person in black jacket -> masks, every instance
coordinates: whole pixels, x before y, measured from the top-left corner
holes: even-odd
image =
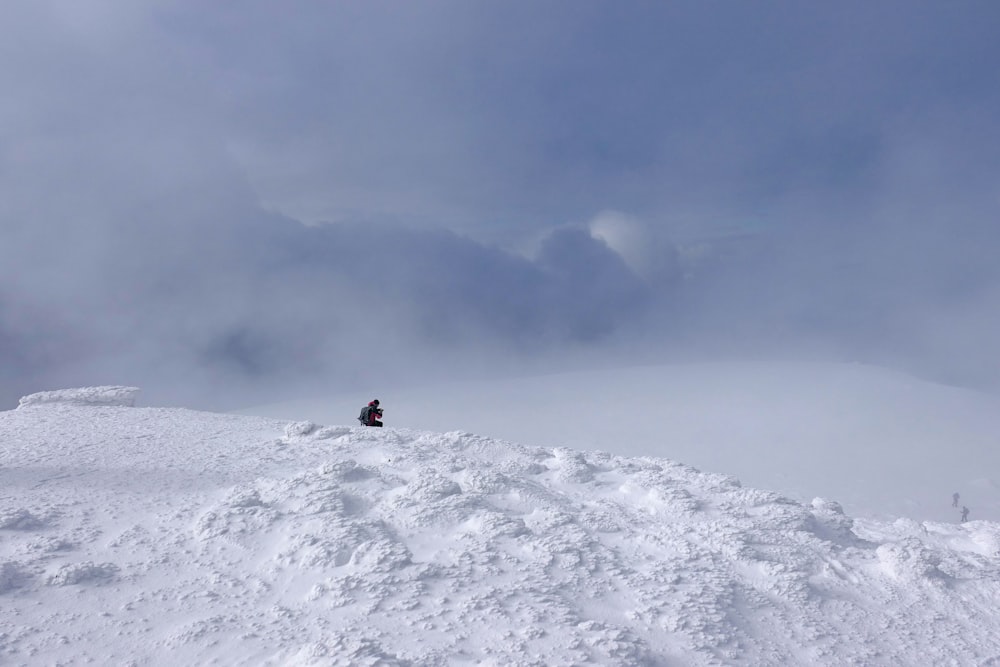
[[[368,405],[363,408],[361,413],[358,418],[362,425],[366,426],[383,427],[382,419],[382,409],[379,407],[380,403],[378,399],[373,399]]]

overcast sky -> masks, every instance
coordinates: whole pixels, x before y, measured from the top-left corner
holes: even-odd
[[[406,376],[540,365],[568,351],[641,360],[789,352],[882,362],[950,382],[999,387],[1000,365],[1000,6],[994,2],[448,2],[222,2],[13,0],[0,9],[0,401],[59,385],[125,383],[197,404],[226,403],[233,387],[276,392],[307,381],[318,387],[381,386]]]

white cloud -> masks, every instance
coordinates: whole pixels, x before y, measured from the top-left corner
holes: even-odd
[[[623,259],[630,269],[639,276],[652,281],[658,281],[676,277],[679,270],[678,251],[672,242],[661,229],[621,212],[608,210],[602,212],[589,222],[588,227],[592,237],[603,242]]]

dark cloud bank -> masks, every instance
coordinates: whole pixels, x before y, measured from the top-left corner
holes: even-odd
[[[998,10],[990,3],[842,3],[822,9],[795,3],[543,4],[471,3],[241,3],[239,11],[180,3],[36,3],[12,3],[1,33],[5,92],[0,108],[0,399],[5,405],[32,391],[76,384],[137,383],[152,399],[215,407],[275,398],[284,391],[376,387],[420,378],[557,368],[565,365],[770,355],[820,357],[890,364],[939,380],[990,388],[1000,387],[1000,174]]]
[[[539,357],[568,345],[586,346],[606,341],[622,324],[636,317],[651,299],[648,287],[631,274],[619,256],[581,230],[564,230],[545,242],[538,259],[533,261],[441,231],[407,230],[349,223],[308,228],[293,220],[249,211],[234,224],[173,221],[162,226],[106,229],[92,247],[61,248],[51,237],[37,253],[47,260],[41,265],[22,265],[3,293],[4,364],[17,392],[45,385],[88,382],[126,382],[179,385],[181,397],[195,391],[238,390],[241,399],[298,382],[316,382],[329,388],[364,385],[421,374],[439,377],[462,373],[464,364]]]

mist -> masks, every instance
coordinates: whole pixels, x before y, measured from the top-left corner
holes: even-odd
[[[819,7],[772,1],[752,5],[560,3],[518,6],[505,3],[241,3],[239,10],[175,2],[107,2],[11,2],[0,28],[3,90],[0,130],[0,403],[36,391],[76,385],[139,384],[152,403],[221,408],[321,389],[341,391],[456,377],[507,375],[582,366],[691,359],[797,357],[885,364],[932,380],[990,390],[1000,388],[1000,248],[999,10],[992,2],[841,4]]]

